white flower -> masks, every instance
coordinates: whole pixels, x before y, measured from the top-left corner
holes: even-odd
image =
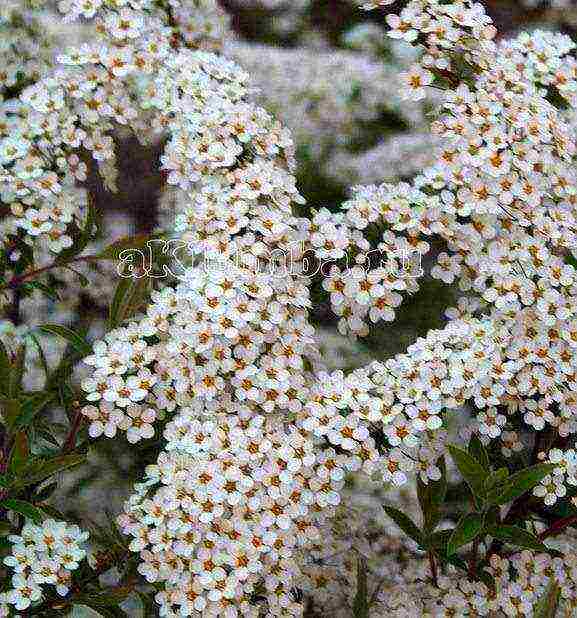
[[[412,70],[400,74],[400,78],[402,83],[405,88],[402,92],[402,95],[409,100],[417,101],[426,97],[426,86],[430,85],[433,81],[434,77],[432,73],[416,65],[410,69]]]

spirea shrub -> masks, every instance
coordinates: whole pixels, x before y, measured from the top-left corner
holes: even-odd
[[[212,0],[65,0],[58,5],[64,20],[84,22],[86,44],[59,50],[25,3],[13,3],[0,11],[0,183],[4,320],[0,350],[0,616],[68,616],[78,605],[104,616],[423,616],[574,616],[577,611],[577,449],[577,174],[576,170],[577,46],[568,35],[542,29],[502,38],[482,5],[471,0],[425,0],[360,2],[364,9],[377,9],[381,20],[358,25],[343,38],[352,51],[275,50],[235,41],[228,15]],[[87,180],[98,175],[109,191],[124,191],[117,163],[117,142],[128,134],[158,151],[163,184],[160,204],[164,229],[127,238],[99,211]],[[151,454],[123,507],[99,524],[77,518],[53,493],[92,458],[96,445],[114,438],[128,455]],[[384,331],[431,277],[459,295],[442,328],[431,329],[396,356],[368,358],[358,339]],[[353,187],[343,204],[307,205],[297,181],[301,145],[307,144],[307,162],[338,176],[387,182]],[[318,308],[324,306],[359,363],[336,369],[318,335]],[[384,111],[414,127],[362,152],[347,146]],[[273,110],[297,133],[298,147]],[[266,2],[257,10],[277,10],[280,3]],[[90,329],[88,311],[100,315]],[[91,511],[107,510],[95,499]],[[62,309],[67,319],[50,321]]]

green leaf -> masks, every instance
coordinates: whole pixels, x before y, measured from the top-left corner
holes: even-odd
[[[21,429],[28,426],[39,412],[55,398],[54,392],[42,392],[33,394],[24,398],[21,403],[21,410],[14,426]]]
[[[21,402],[17,399],[2,399],[0,402],[0,419],[8,428],[12,428],[15,424],[21,412]]]
[[[87,456],[84,454],[71,454],[49,459],[43,459],[37,460],[23,472],[22,476],[13,484],[17,488],[22,488],[42,481],[54,475],[78,466],[85,463]]]
[[[423,516],[424,528],[426,533],[432,532],[440,520],[441,516],[440,508],[443,504],[447,493],[447,484],[446,467],[444,457],[441,457],[436,464],[441,471],[441,478],[437,481],[429,480],[428,484],[423,483],[419,476],[417,479],[417,490],[419,502]]]
[[[555,468],[555,464],[537,464],[537,465],[527,468],[511,476],[504,485],[505,486],[492,491],[488,497],[490,503],[496,505],[502,505],[515,499],[539,484],[543,478],[552,472]]]
[[[2,507],[15,512],[36,523],[40,523],[43,519],[43,515],[41,511],[33,505],[25,501],[13,499],[7,499],[0,503]]]
[[[451,536],[447,544],[447,555],[452,555],[461,547],[469,543],[479,536],[483,529],[484,521],[483,515],[478,513],[469,513],[462,517],[453,531]]]
[[[84,288],[90,285],[90,280],[83,274],[76,270],[70,266],[66,266],[65,268],[70,271],[72,272],[78,277],[80,285]]]
[[[468,452],[485,470],[487,474],[491,471],[491,467],[488,453],[485,447],[480,440],[477,434],[473,434],[470,440],[468,447]]]
[[[136,590],[136,594],[139,596],[142,606],[143,616],[154,616],[156,612],[156,603],[152,595],[148,595],[143,592]]]
[[[488,474],[482,465],[471,455],[467,452],[455,446],[448,445],[449,452],[455,464],[476,498],[484,499],[485,495],[484,482]]]
[[[538,538],[526,530],[517,526],[501,525],[496,526],[487,526],[486,533],[495,538],[501,541],[509,543],[516,546],[541,552],[548,552],[549,550]]]
[[[47,361],[42,347],[38,339],[34,333],[30,333],[28,335],[33,342],[37,349],[41,364],[45,374],[46,379],[48,380],[49,373],[50,373]]]
[[[23,431],[19,431],[15,434],[14,441],[14,448],[13,448],[9,464],[9,470],[12,475],[16,474],[26,466],[29,461],[30,453],[28,435]]]
[[[417,542],[420,546],[424,546],[423,535],[419,529],[409,517],[400,511],[390,506],[384,505],[383,507],[388,516],[396,523],[398,527],[402,530],[412,539]]]
[[[55,335],[64,339],[82,356],[86,356],[90,354],[92,349],[90,345],[83,336],[64,326],[56,324],[46,324],[38,327],[40,331],[51,335]]]
[[[8,523],[4,522],[0,522],[0,537],[7,536],[11,534],[12,532],[12,526]]]
[[[484,484],[487,491],[493,490],[498,487],[501,487],[505,481],[509,478],[509,472],[507,468],[503,467],[493,473],[486,479]]]
[[[354,618],[369,618],[368,577],[366,559],[362,556],[358,556],[357,565],[357,589],[354,601],[353,610],[353,614]]]
[[[83,600],[76,603],[75,601],[74,606],[80,608],[90,608],[103,618],[125,618],[127,615],[123,610],[118,607],[111,606],[109,607],[105,607],[94,603],[89,600]],[[86,609],[82,610],[84,613],[80,615],[84,615],[86,613]]]
[[[74,602],[81,603],[99,611],[102,608],[117,606],[125,600],[132,590],[126,587],[118,587],[113,589],[105,590],[93,593],[80,594],[74,596]]]
[[[122,278],[117,287],[109,309],[109,317],[108,324],[109,328],[115,328],[140,310],[150,293],[152,279],[145,277],[141,278]]]
[[[62,512],[48,504],[42,504],[42,511],[47,515],[53,519],[65,521],[66,517]]]
[[[26,345],[22,344],[18,349],[11,365],[11,369],[9,379],[8,396],[11,398],[16,398],[20,393],[22,389],[22,380],[25,369]]]
[[[9,396],[8,387],[10,383],[11,363],[10,357],[2,341],[0,341],[0,394]]]

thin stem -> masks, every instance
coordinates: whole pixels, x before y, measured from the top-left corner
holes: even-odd
[[[562,532],[572,525],[577,523],[577,516],[573,515],[559,520],[551,525],[549,528],[539,535],[539,540],[543,541],[545,539],[551,536],[554,536]]]
[[[84,418],[82,414],[80,409],[78,408],[75,413],[68,435],[64,443],[61,450],[62,454],[67,454],[74,450],[76,443],[77,435],[80,428],[83,422]]]
[[[438,573],[436,561],[434,553],[430,550],[428,553],[429,564],[432,578],[435,587],[438,587]]]
[[[65,263],[61,263],[55,262],[47,266],[34,270],[28,272],[18,276],[14,277],[3,286],[5,288],[15,289],[30,279],[32,279],[39,275],[54,269],[61,268],[66,268],[71,264],[86,262],[93,262],[102,259],[100,256],[92,255],[90,256],[85,256],[77,258]]]
[[[478,536],[473,542],[472,550],[472,554],[470,559],[469,568],[469,573],[472,578],[476,580],[477,574],[477,569],[478,553],[480,540]]]

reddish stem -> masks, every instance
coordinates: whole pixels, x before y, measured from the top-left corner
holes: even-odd
[[[577,515],[573,515],[559,520],[553,524],[546,530],[539,535],[539,540],[543,541],[547,537],[554,536],[562,532],[572,525],[577,523]]]
[[[62,454],[66,454],[74,450],[76,443],[77,435],[83,421],[83,416],[79,408],[76,412],[73,420],[67,437],[63,445],[61,450]]]
[[[437,566],[434,554],[432,551],[429,551],[428,554],[430,569],[433,582],[436,588],[437,586],[438,588],[438,575]]]
[[[85,256],[77,258],[65,263],[54,263],[38,269],[30,271],[22,275],[17,276],[8,281],[5,287],[15,289],[28,280],[35,277],[40,274],[58,268],[63,268],[67,267],[71,264],[86,262],[91,262],[100,260],[102,257],[92,255],[90,256]]]

